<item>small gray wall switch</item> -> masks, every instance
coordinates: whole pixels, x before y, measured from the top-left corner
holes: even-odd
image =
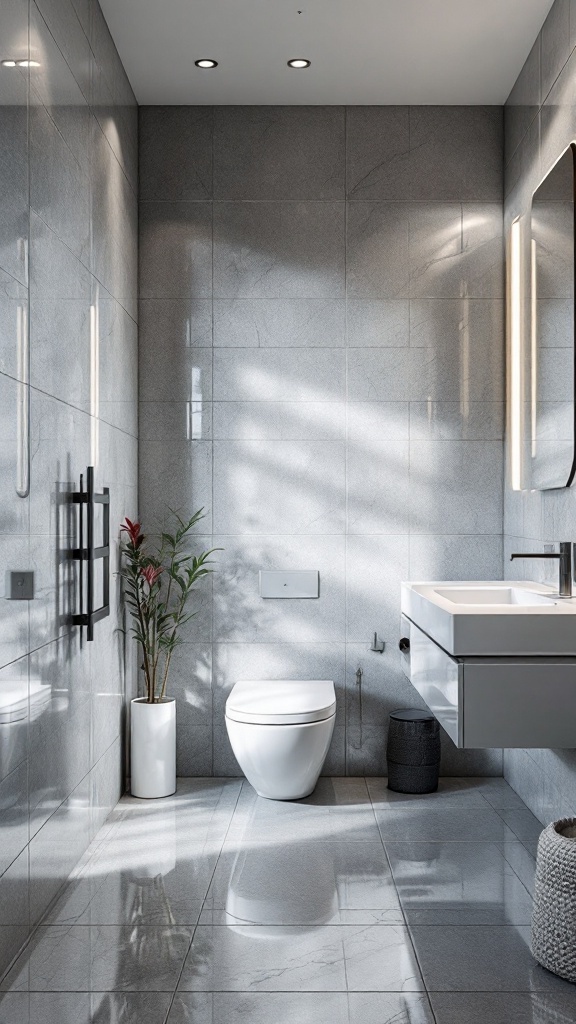
[[[7,571],[6,575],[5,592],[5,598],[11,600],[32,600],[34,597],[34,572],[29,572]]]
[[[259,570],[259,593],[262,598],[319,598],[319,572],[315,570],[290,570],[286,571],[270,570]]]

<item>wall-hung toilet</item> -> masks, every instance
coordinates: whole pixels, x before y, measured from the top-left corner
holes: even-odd
[[[308,796],[314,790],[329,748],[335,723],[336,701],[333,680],[251,680],[236,683],[226,701],[226,726],[233,750],[241,769],[260,797],[279,800],[295,800]]]

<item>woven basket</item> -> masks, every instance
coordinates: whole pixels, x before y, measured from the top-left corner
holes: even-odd
[[[541,833],[538,845],[534,902],[532,921],[531,946],[533,956],[545,968],[568,981],[576,982],[576,818],[566,818],[552,823]]]

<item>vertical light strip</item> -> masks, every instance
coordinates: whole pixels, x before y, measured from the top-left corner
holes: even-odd
[[[91,465],[97,468],[99,461],[99,371],[100,367],[99,354],[99,317],[98,300],[90,308],[90,402],[91,424]]]
[[[18,378],[17,389],[17,469],[16,490],[18,495],[23,498],[29,496],[30,452],[29,424],[30,418],[29,359],[29,338],[27,309],[25,304],[17,306],[17,374]]]
[[[536,457],[537,404],[538,365],[537,356],[537,286],[536,239],[531,239],[531,319],[530,327],[531,335],[531,451],[532,459]]]
[[[469,309],[469,298],[465,296],[462,300],[462,314],[459,324],[460,346],[460,412],[464,421],[468,423],[470,412],[470,337],[469,322],[470,318]]]
[[[509,297],[510,335],[510,360],[509,373],[510,389],[509,393],[510,409],[510,453],[511,485],[513,490],[522,490],[522,348],[521,315],[522,298],[521,289],[521,248],[520,221],[518,217],[511,225],[510,252],[510,293]]]

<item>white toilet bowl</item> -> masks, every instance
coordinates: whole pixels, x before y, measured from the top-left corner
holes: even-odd
[[[314,790],[329,748],[335,723],[336,701],[333,681],[323,680],[252,680],[235,683],[226,703],[226,726],[234,753],[243,772],[260,797],[279,800],[295,800],[308,796]]]

